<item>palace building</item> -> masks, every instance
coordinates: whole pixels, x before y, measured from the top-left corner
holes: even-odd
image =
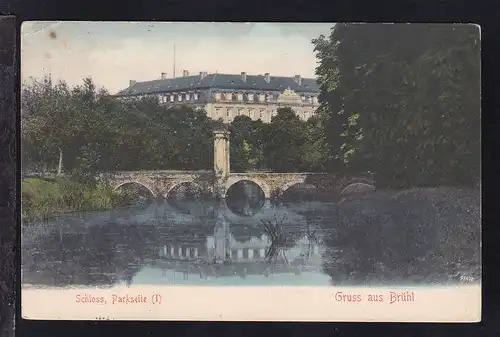
[[[197,76],[189,75],[188,71],[184,69],[182,77],[168,78],[165,73],[161,73],[161,79],[143,82],[131,81],[129,87],[119,92],[115,97],[135,97],[154,96],[158,98],[160,103],[168,106],[185,105],[205,110],[209,117],[216,120],[221,119],[226,123],[230,123],[236,116],[245,115],[254,120],[261,120],[265,122],[270,122],[272,117],[276,115],[278,108],[289,107],[293,109],[301,119],[306,120],[313,116],[318,105],[319,86],[315,78],[303,78],[299,75],[291,77],[272,76],[268,73],[261,75],[248,75],[244,72],[238,75],[200,72]]]

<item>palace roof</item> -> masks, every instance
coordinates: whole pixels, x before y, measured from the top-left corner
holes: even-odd
[[[236,74],[208,74],[203,77],[199,75],[163,79],[141,82],[135,82],[130,87],[119,92],[115,96],[128,96],[185,91],[210,89],[229,90],[256,91],[282,91],[289,89],[298,93],[315,93],[319,92],[319,85],[315,79],[311,78],[300,78],[300,86],[293,77],[270,76],[268,83],[264,75],[246,75],[245,82],[242,75]]]

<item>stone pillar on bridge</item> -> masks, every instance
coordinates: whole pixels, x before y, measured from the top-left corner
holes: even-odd
[[[214,191],[217,197],[222,198],[224,197],[224,186],[230,172],[230,145],[229,141],[230,133],[227,129],[215,129],[214,132],[214,162],[215,182]]]

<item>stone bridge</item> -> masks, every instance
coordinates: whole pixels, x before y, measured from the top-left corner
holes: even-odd
[[[215,130],[214,135],[214,171],[162,171],[110,172],[105,174],[106,180],[116,189],[127,184],[133,183],[142,185],[150,191],[154,197],[168,197],[169,193],[177,186],[184,183],[194,184],[201,191],[205,191],[220,198],[224,199],[230,187],[241,181],[248,181],[257,184],[262,190],[266,199],[278,198],[291,187],[298,184],[305,184],[312,185],[323,192],[331,193],[338,196],[355,189],[374,189],[374,183],[370,176],[358,177],[341,177],[326,173],[270,173],[262,172],[230,173],[229,132],[226,130]]]
[[[187,182],[195,189],[215,194],[224,199],[230,187],[241,181],[253,182],[261,188],[266,199],[279,198],[291,187],[298,184],[305,184],[315,186],[321,193],[329,193],[338,196],[356,189],[373,188],[374,182],[370,177],[339,177],[325,173],[264,173],[260,172],[244,173],[230,173],[223,179],[216,177],[212,171],[139,171],[135,172],[111,172],[106,174],[106,178],[115,189],[119,188],[127,184],[139,184],[148,189],[155,198],[162,197],[166,198],[178,186]]]

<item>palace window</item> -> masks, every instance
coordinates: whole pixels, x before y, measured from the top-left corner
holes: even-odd
[[[318,102],[318,97],[313,97],[313,99],[312,99],[314,104],[317,104]]]
[[[260,102],[264,102],[265,100],[265,95],[264,94],[260,94],[259,96],[259,100]]]
[[[248,101],[254,101],[254,95],[252,94],[248,94],[247,97]]]
[[[215,114],[216,118],[219,118],[221,110],[220,108],[216,108],[215,110]]]
[[[231,116],[230,115],[230,109],[227,109],[226,114],[227,117]]]
[[[174,98],[175,100],[174,96],[175,95],[170,95],[170,102],[174,102]]]
[[[194,93],[193,98],[194,100],[198,100],[198,93]]]
[[[218,101],[221,99],[221,93],[215,93],[215,100]]]
[[[225,99],[229,101],[232,101],[232,93],[226,93],[225,95]]]
[[[186,95],[186,100],[190,100],[190,95],[188,92]]]
[[[239,93],[237,95],[237,100],[239,101],[243,101],[243,94]]]
[[[273,99],[273,95],[272,94],[268,94],[266,97],[266,101],[269,102]]]
[[[178,95],[178,101],[182,101],[182,95],[180,95],[182,94]]]
[[[312,96],[308,97],[308,102],[311,103],[312,103],[312,97],[310,97]]]
[[[237,110],[237,115],[239,116],[243,114],[243,108],[242,110],[241,108]]]

